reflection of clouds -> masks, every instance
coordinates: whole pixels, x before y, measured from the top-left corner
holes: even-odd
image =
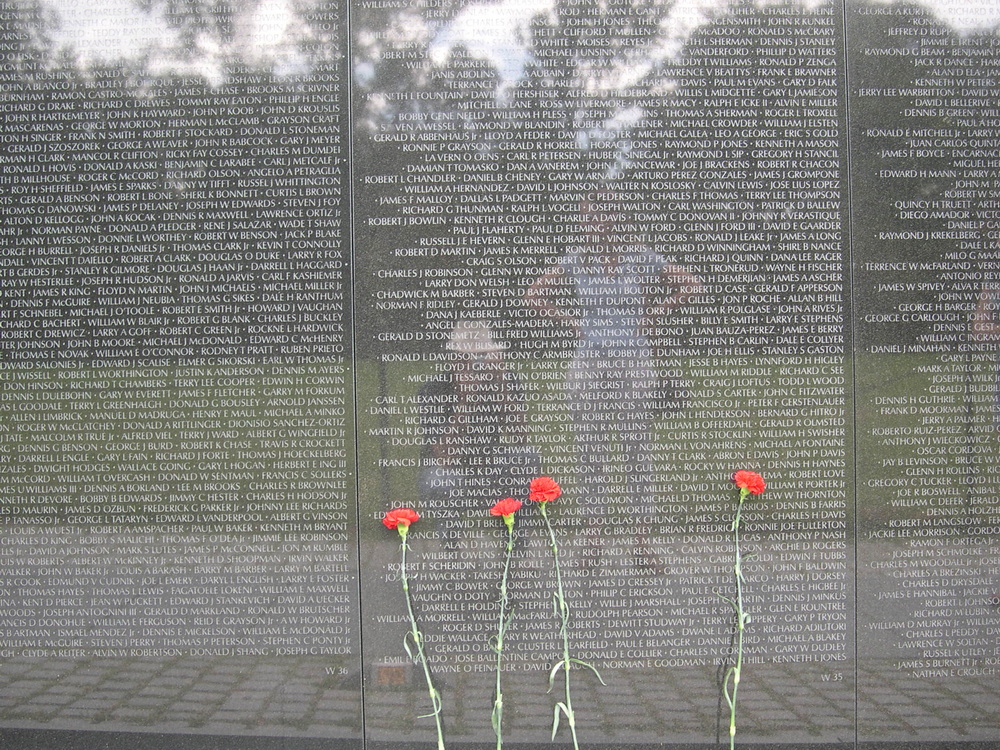
[[[523,74],[529,55],[530,36],[528,31],[531,20],[539,14],[551,14],[554,10],[554,0],[502,0],[498,2],[484,2],[469,5],[446,26],[432,44],[430,52],[433,61],[441,65],[454,47],[463,46],[473,55],[489,61],[501,76],[501,89],[516,84]],[[709,22],[730,4],[730,0],[677,0],[662,24],[656,44],[648,47],[642,57],[632,57],[628,64],[611,71],[604,71],[603,80],[596,84],[603,91],[619,90],[634,85],[659,63],[678,54],[691,34],[701,26]]]
[[[464,9],[441,32],[430,47],[430,57],[438,64],[443,64],[454,47],[463,46],[473,55],[489,61],[496,69],[501,79],[503,89],[521,79],[527,59],[528,28],[532,19],[540,13],[550,14],[553,4],[552,0],[501,0],[501,2],[471,4]]]
[[[121,59],[135,59],[151,48],[171,45],[177,42],[160,9],[147,12],[138,9],[130,0],[46,0],[47,4],[55,11],[59,19],[59,26],[56,33],[56,44],[61,47],[68,48],[83,62],[94,60],[111,61]]]
[[[251,7],[248,11],[237,15],[235,36],[233,45],[237,54],[247,60],[270,66],[278,75],[291,75],[307,72],[308,64],[304,56],[299,52],[298,45],[310,36],[310,30],[290,0],[260,0],[255,7]]]
[[[226,76],[223,48],[219,41],[206,34],[199,34],[195,43],[195,47],[182,57],[171,54],[169,50],[162,50],[151,55],[148,64],[149,73],[154,76],[163,76],[172,74],[205,79],[210,85],[217,86],[225,83]]]
[[[433,33],[429,22],[415,7],[408,7],[391,14],[381,28],[360,27],[354,30],[353,69],[354,82],[360,87],[372,89],[366,94],[362,120],[368,128],[377,128],[379,123],[394,115],[394,107],[385,93],[385,84],[390,89],[397,87],[402,81],[380,78],[379,68],[386,52],[395,52],[406,49],[423,49],[429,41]],[[409,86],[418,87],[425,84],[429,78],[426,70],[410,71]]]
[[[200,76],[212,81],[223,79],[227,61],[235,59],[271,68],[278,75],[307,73],[307,60],[299,49],[311,34],[305,15],[317,0],[232,0],[234,36],[229,42],[202,31],[195,39],[193,47],[185,49],[176,29],[170,25],[163,3],[144,12],[135,0],[42,0],[45,5],[55,11],[61,21],[54,35],[57,46],[70,52],[81,63],[147,60],[152,75],[177,73]],[[452,49],[460,45],[497,68],[503,91],[521,79],[528,58],[529,26],[533,16],[552,13],[556,0],[485,0],[469,4],[439,31],[429,50],[433,63],[444,63]],[[691,34],[740,0],[676,0],[660,26],[658,40],[612,70],[606,70],[597,86],[602,93],[612,93],[633,86],[660,63],[678,56]],[[963,33],[1000,27],[1000,3],[971,3],[967,0],[926,0],[921,4],[942,22]],[[401,9],[376,40],[370,31],[358,30],[356,37],[360,50],[375,51],[408,40],[427,39],[432,26],[415,7]],[[825,0],[800,0],[807,8],[821,4]],[[760,6],[788,0],[758,0]],[[361,68],[358,73],[371,79],[371,71]],[[896,0],[873,0],[891,5]],[[377,60],[377,54],[358,55]]]
[[[490,62],[500,77],[498,95],[501,99],[520,82],[531,59],[531,22],[541,13],[554,24],[557,20],[553,15],[557,10],[555,0],[501,0],[469,4],[440,32],[429,47],[429,57],[438,65],[444,64],[453,49],[462,46],[472,55]],[[612,59],[601,53],[578,61],[579,83],[593,102],[612,102],[639,86],[662,86],[664,82],[649,81],[650,74],[666,61],[679,55],[692,33],[715,18],[728,7],[730,0],[675,0],[657,29],[644,44],[626,48]],[[582,151],[597,148],[614,150],[618,154],[606,167],[606,177],[613,178],[626,168],[630,159],[629,132],[643,121],[646,112],[640,107],[623,102],[611,108],[611,114],[597,122],[582,124],[577,132],[575,146]],[[660,0],[667,6],[671,0]]]
[[[555,0],[502,0],[498,2],[484,1],[467,5],[439,34],[430,48],[431,60],[442,65],[454,47],[464,46],[472,55],[490,61],[500,76],[502,90],[520,81],[528,60],[529,26],[532,18],[539,14],[552,14]],[[702,26],[710,22],[740,0],[676,0],[660,27],[660,34],[656,44],[647,48],[644,56],[630,59],[627,66],[621,66],[615,71],[605,71],[605,79],[599,87],[605,91],[622,90],[634,85],[659,64],[678,55],[692,34]],[[993,28],[1000,25],[1000,3],[982,4],[971,3],[967,0],[925,0],[922,4],[942,22],[961,32]],[[824,4],[826,0],[801,0],[800,4],[809,9]],[[781,4],[788,0],[758,0],[758,6]],[[886,5],[896,0],[885,0]]]
[[[454,48],[462,46],[473,56],[488,61],[496,70],[501,80],[497,95],[501,98],[522,79],[531,57],[531,20],[542,13],[551,18],[556,11],[556,0],[482,0],[468,5],[437,34],[429,49],[430,61],[443,65]],[[670,81],[655,76],[655,71],[665,63],[678,57],[693,34],[701,27],[712,22],[742,0],[675,0],[659,26],[657,35],[644,46],[634,48],[610,63],[606,58],[598,59],[592,67],[586,70],[580,83],[593,98],[607,100],[643,86],[648,93],[667,93],[672,86]],[[598,143],[618,140],[618,157],[608,168],[608,174],[613,175],[629,162],[628,131],[642,121],[643,110],[623,104],[619,111],[599,124],[582,129],[577,133],[576,146],[584,151]],[[987,9],[971,4],[966,0],[926,0],[923,5],[941,21],[960,32],[1000,26],[1000,2]],[[811,9],[826,4],[827,0],[798,0],[801,6]],[[759,7],[785,3],[789,0],[756,0]],[[579,60],[583,71],[587,63]],[[665,5],[672,0],[661,0]]]
[[[234,59],[270,68],[278,75],[306,72],[307,63],[298,46],[308,37],[309,29],[303,18],[304,7],[293,6],[292,0],[238,0],[233,3],[233,38],[229,42],[206,31],[199,31],[192,46],[186,46],[176,28],[170,24],[165,5],[157,4],[149,12],[138,8],[133,0],[44,0],[60,18],[55,40],[57,46],[68,51],[84,66],[98,62],[107,63],[145,59],[150,74],[155,76],[174,74],[201,77],[214,84],[225,82],[228,62]]]

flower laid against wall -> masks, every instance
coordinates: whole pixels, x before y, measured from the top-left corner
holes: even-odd
[[[575,750],[579,749],[571,690],[571,672],[574,667],[587,667],[604,684],[599,673],[591,664],[571,656],[569,638],[570,610],[565,594],[561,572],[559,546],[548,513],[548,504],[559,498],[563,492],[558,483],[550,477],[538,477],[530,482],[528,497],[538,508],[547,529],[551,549],[556,586],[553,598],[555,612],[559,619],[562,644],[562,656],[551,668],[548,678],[548,688],[551,693],[560,668],[564,676],[564,697],[555,704],[551,736],[554,740],[559,728],[561,717],[565,717],[570,729]],[[438,750],[445,750],[441,695],[434,685],[425,648],[425,639],[418,626],[410,594],[407,567],[408,536],[410,526],[421,518],[412,508],[403,507],[387,511],[382,520],[386,527],[397,531],[401,541],[401,579],[411,628],[404,639],[404,647],[410,658],[421,665],[432,706],[432,712],[424,716],[434,716],[437,728]],[[513,618],[509,598],[509,577],[515,539],[515,517],[524,504],[515,498],[507,497],[495,503],[490,509],[491,515],[502,518],[506,531],[506,546],[500,587],[499,620],[496,634],[490,637],[496,656],[496,674],[492,723],[497,742],[497,750],[502,750],[502,725],[504,704],[502,686],[503,654],[506,635]]]
[[[547,506],[561,495],[562,489],[551,477],[540,477],[531,481],[529,489],[529,499],[537,504],[548,531],[553,557],[553,564],[556,581],[556,592],[554,598],[555,610],[561,621],[560,631],[562,639],[563,651],[562,658],[553,667],[549,676],[549,691],[553,688],[556,675],[561,668],[564,674],[564,699],[555,705],[552,732],[553,740],[558,730],[561,714],[565,715],[571,733],[574,749],[579,748],[576,730],[576,718],[572,703],[570,673],[574,665],[590,668],[600,680],[600,675],[593,666],[581,660],[570,656],[569,633],[570,610],[565,598],[559,562],[559,549],[553,528],[548,517]]]
[[[735,613],[737,641],[735,662],[726,673],[723,683],[724,696],[730,711],[730,725],[729,730],[731,750],[735,747],[737,692],[741,681],[743,656],[743,646],[746,627],[750,622],[750,617],[744,608],[744,578],[742,565],[747,558],[742,554],[739,535],[742,509],[744,501],[751,495],[758,495],[764,492],[766,485],[760,474],[750,471],[742,470],[734,473],[732,480],[740,491],[736,513],[731,526],[734,544],[734,561],[733,570],[736,588],[736,598],[723,597],[733,608]]]
[[[496,654],[496,674],[495,697],[492,715],[492,724],[497,740],[497,749],[502,748],[502,731],[503,699],[501,685],[501,679],[504,638],[514,612],[508,612],[508,578],[514,543],[514,521],[515,515],[522,505],[521,501],[509,497],[499,501],[491,508],[490,513],[503,519],[507,532],[507,541],[501,582],[499,620],[497,632],[493,646]]]
[[[432,706],[432,712],[424,716],[433,716],[436,722],[438,746],[438,750],[445,749],[441,711],[442,706],[440,695],[433,682],[424,648],[424,638],[417,625],[410,595],[406,564],[406,556],[408,548],[407,539],[410,525],[418,521],[420,517],[413,509],[405,507],[388,511],[383,518],[383,523],[387,528],[396,530],[401,540],[401,579],[411,628],[404,640],[404,648],[411,659],[421,663]],[[412,640],[413,648],[409,645]]]

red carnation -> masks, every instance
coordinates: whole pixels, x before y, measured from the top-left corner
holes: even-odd
[[[758,495],[764,492],[766,485],[762,476],[755,472],[744,470],[735,472],[733,476],[734,483],[742,490],[746,490],[748,493]]]
[[[411,508],[404,507],[391,510],[386,513],[383,519],[384,525],[390,529],[395,529],[399,526],[406,528],[411,524],[419,520],[420,516]]]
[[[543,476],[532,480],[529,489],[529,499],[534,502],[538,502],[542,503],[554,500],[560,496],[562,491],[559,485],[551,477]]]
[[[522,505],[521,501],[509,497],[499,501],[491,508],[490,513],[495,516],[500,516],[505,517],[513,515],[516,511],[520,509]]]

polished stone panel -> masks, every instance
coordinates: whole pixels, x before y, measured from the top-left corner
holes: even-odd
[[[112,745],[419,747],[478,746],[510,746],[705,747],[735,742],[752,747],[970,747],[995,742],[998,632],[997,389],[997,6],[869,3],[461,2],[140,2],[41,0],[0,5],[0,218],[0,557],[0,735],[11,748]],[[420,516],[404,537],[382,523],[387,510],[408,506]],[[735,471],[759,471],[768,488],[741,501]],[[549,475],[562,493],[544,504],[530,498],[529,482]],[[522,501],[510,533],[490,508],[507,497]]]

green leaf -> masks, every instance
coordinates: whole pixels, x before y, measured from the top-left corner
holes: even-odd
[[[592,665],[586,662],[576,658],[571,658],[570,661],[576,663],[589,669],[595,674],[602,685],[606,685],[598,670]]]
[[[551,739],[554,739],[558,730],[560,711],[570,718],[570,715],[568,709],[564,703],[560,702],[554,706],[554,718]]]
[[[504,630],[506,631],[513,619],[515,614],[515,608],[512,606],[508,613],[504,623]]]
[[[419,716],[418,718],[428,718],[436,716],[441,713],[442,705],[440,694],[437,690],[432,688],[430,691],[430,695],[433,709],[431,713]]]
[[[547,692],[551,692],[553,688],[555,678],[557,673],[560,668],[564,667],[564,662],[560,659],[553,667],[550,672],[548,682],[549,686]]]
[[[491,723],[495,733],[499,732],[502,720],[502,714],[503,710],[502,703],[502,693],[495,701],[491,717]]]
[[[737,602],[733,599],[718,592],[715,592],[718,597],[729,604],[733,609],[737,616],[740,614],[739,609]]]

